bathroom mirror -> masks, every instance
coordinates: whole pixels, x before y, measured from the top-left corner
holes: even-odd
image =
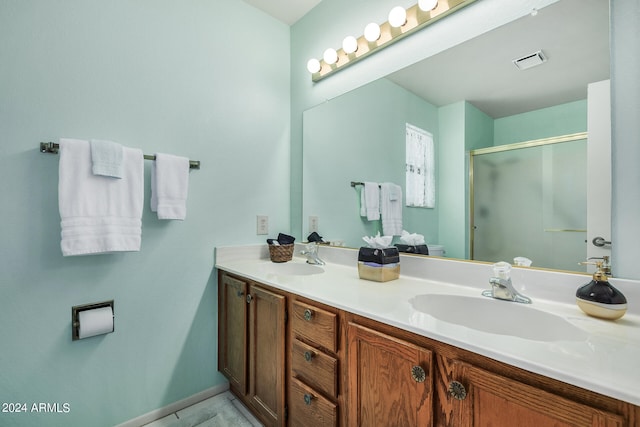
[[[433,133],[436,144],[436,205],[434,209],[403,207],[403,226],[409,232],[423,234],[428,243],[444,246],[448,257],[470,259],[468,154],[471,150],[587,131],[587,84],[609,79],[609,3],[598,0],[562,0],[538,11],[395,73],[305,111],[303,119],[303,237],[309,233],[309,217],[318,217],[319,232],[325,239],[339,241],[350,247],[363,246],[362,236],[375,234],[381,228],[379,222],[370,222],[360,217],[360,190],[350,186],[351,181],[395,182],[405,187],[405,124],[409,123]],[[518,70],[511,60],[532,54],[541,49],[547,61],[534,68]],[[585,271],[577,263],[574,271]],[[555,267],[538,264],[533,260],[536,267]]]

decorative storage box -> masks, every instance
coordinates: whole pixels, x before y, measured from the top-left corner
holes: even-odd
[[[426,244],[416,245],[412,245],[396,244],[395,246],[397,247],[400,252],[407,253],[420,254],[425,255],[429,255],[429,251],[427,246]]]
[[[393,247],[381,249],[365,247],[361,247],[358,256],[358,267],[359,277],[362,279],[380,282],[384,282],[397,279],[399,278],[400,270],[399,248]]]

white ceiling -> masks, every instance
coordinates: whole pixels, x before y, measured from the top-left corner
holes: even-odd
[[[587,98],[587,83],[609,79],[609,2],[605,0],[561,0],[542,9],[534,17],[529,15],[388,76],[391,80],[435,105],[440,106],[466,100],[490,116],[497,118]],[[322,0],[243,0],[289,24],[293,23]],[[512,60],[542,50],[549,60],[538,67],[520,71],[513,65]]]
[[[608,0],[562,0],[539,11],[536,16],[527,16],[390,75],[389,79],[411,91],[437,106],[447,105],[457,101],[466,100],[493,118],[497,118],[587,98],[587,83],[609,79],[609,17]],[[533,53],[541,49],[549,60],[541,65],[525,70],[518,70],[511,60]]]
[[[247,3],[265,12],[279,20],[289,25],[293,24],[319,3],[322,0],[243,0]]]

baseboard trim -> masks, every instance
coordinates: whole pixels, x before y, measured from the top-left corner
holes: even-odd
[[[152,411],[118,425],[115,427],[139,427],[157,420],[216,395],[224,392],[229,389],[229,382],[222,383],[223,384],[207,389],[181,400],[177,401],[166,406]]]

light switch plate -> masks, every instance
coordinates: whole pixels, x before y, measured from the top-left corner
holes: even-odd
[[[309,233],[318,232],[318,221],[319,221],[317,216],[309,216]]]
[[[267,235],[268,233],[268,216],[264,215],[257,215],[257,235]]]

